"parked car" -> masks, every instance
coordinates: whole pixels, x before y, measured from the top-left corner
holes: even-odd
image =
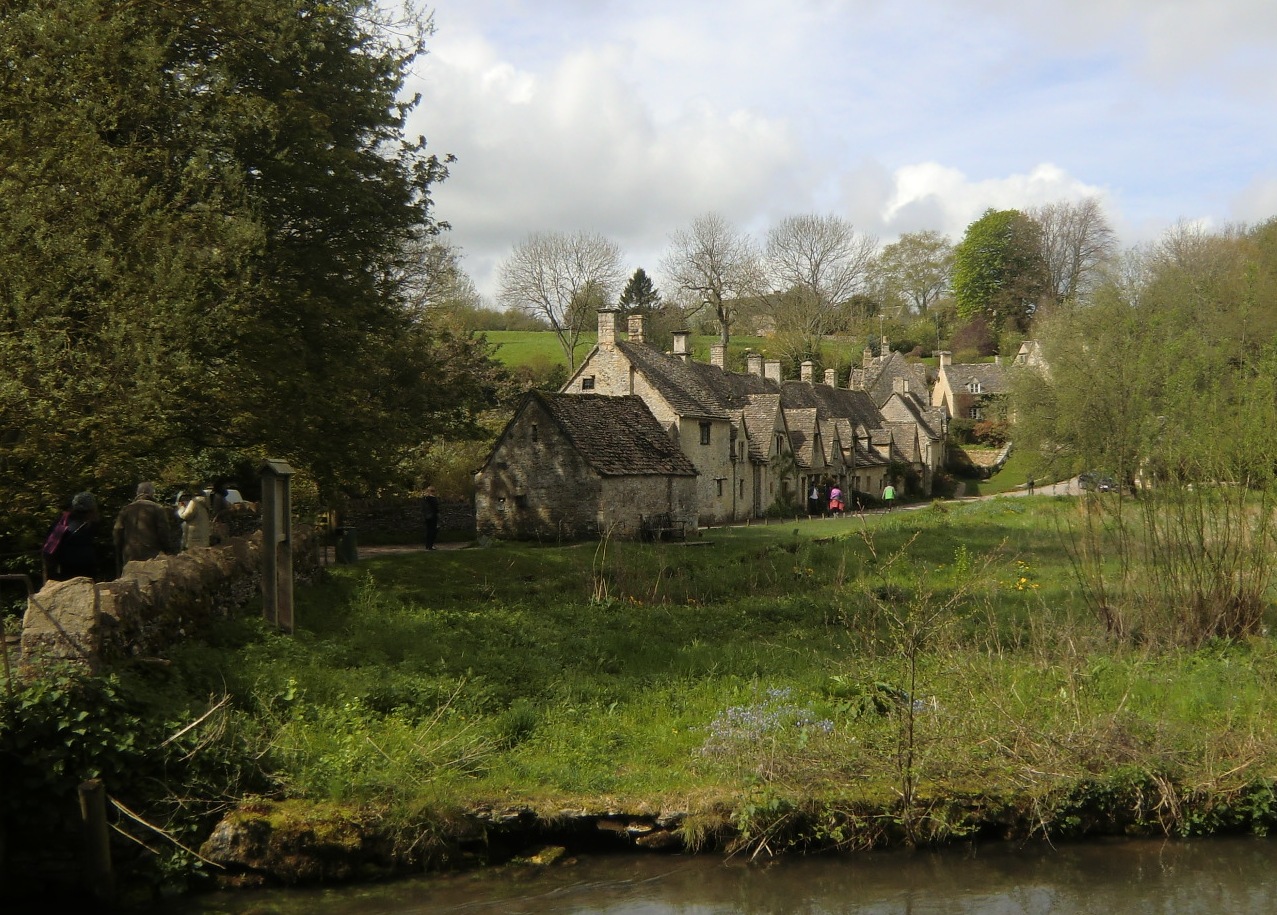
[[[1092,471],[1087,471],[1079,474],[1078,479],[1079,488],[1084,491],[1109,492],[1114,492],[1118,490],[1117,483],[1113,477],[1103,473]]]

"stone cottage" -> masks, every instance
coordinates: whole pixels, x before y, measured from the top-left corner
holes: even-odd
[[[600,311],[598,343],[561,391],[568,395],[639,396],[696,468],[699,515],[702,523],[723,523],[762,516],[777,502],[799,505],[812,481],[835,483],[877,496],[892,463],[933,459],[942,450],[919,447],[918,440],[934,441],[933,430],[903,430],[900,424],[923,421],[912,413],[899,419],[889,428],[868,391],[837,388],[833,371],[826,371],[823,384],[813,381],[811,363],[803,363],[800,379],[783,381],[780,361],[767,361],[758,353],[747,354],[745,373],[725,370],[725,346],[713,343],[708,365],[691,359],[688,332],[675,333],[673,351],[666,354],[647,344],[645,324],[641,316],[631,316],[626,340],[619,336],[617,311]],[[894,433],[909,441],[906,450],[892,449]],[[919,399],[918,415],[929,415],[929,407]]]
[[[476,474],[476,528],[479,535],[521,539],[570,539],[611,534],[635,536],[644,518],[662,514],[695,531],[698,522],[696,469],[639,396],[620,396],[548,394],[534,391],[526,395],[497,441],[484,466]]]
[[[991,363],[952,363],[950,353],[940,351],[937,380],[932,392],[931,402],[933,407],[945,410],[952,417],[979,421],[1006,419],[1008,386],[1005,368],[998,357]]]

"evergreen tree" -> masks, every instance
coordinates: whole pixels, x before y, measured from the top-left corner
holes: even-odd
[[[661,298],[651,279],[642,267],[636,269],[626,284],[620,296],[618,304],[623,313],[644,312],[650,313],[660,307]]]
[[[17,0],[0,20],[0,232],[0,493],[10,517],[48,515],[59,500],[82,488],[123,499],[137,480],[193,465],[193,456],[216,449],[287,458],[327,487],[374,481],[440,408],[454,409],[464,392],[440,390],[432,369],[442,336],[400,302],[406,242],[437,233],[429,194],[448,164],[402,133],[412,103],[399,99],[405,74],[425,46],[430,20],[389,23],[377,4],[363,0],[175,0],[158,4],[76,0]]]

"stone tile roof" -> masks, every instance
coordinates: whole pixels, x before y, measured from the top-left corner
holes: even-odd
[[[729,410],[733,407],[740,408],[744,405],[726,403],[714,387],[707,384],[704,369],[723,375],[722,370],[663,353],[647,345],[618,341],[616,346],[647,379],[677,413],[684,416],[715,419],[730,419]]]
[[[949,364],[944,368],[950,387],[955,395],[967,391],[967,386],[972,380],[979,383],[982,395],[1007,393],[1008,389],[1006,379],[1005,366],[997,363]]]
[[[693,476],[697,473],[694,466],[652,414],[643,400],[637,396],[608,396],[593,394],[551,394],[533,391],[529,396],[539,401],[547,413],[555,420],[586,462],[602,476],[662,475]]]
[[[818,453],[815,448],[816,434],[820,430],[816,408],[790,409],[785,411],[786,422],[789,430],[791,446],[799,467],[807,469],[823,466],[825,457],[823,447]]]
[[[750,396],[742,411],[749,442],[749,451],[752,459],[762,462],[768,461],[773,434],[778,429],[784,429],[784,422],[779,420],[781,398],[779,394],[756,394]]]
[[[884,424],[892,432],[892,441],[893,453],[899,453],[908,463],[917,463],[922,460],[917,435],[917,427],[914,423],[904,422],[889,422]]]
[[[831,420],[840,417],[848,418],[852,423],[870,428],[879,427],[882,421],[881,413],[867,392],[844,389],[821,384],[809,384],[799,381],[787,381],[781,384],[781,401],[785,410],[814,408],[818,410],[822,419]]]
[[[911,363],[900,352],[890,351],[887,356],[875,360],[873,364],[864,370],[863,387],[871,396],[875,404],[882,405],[893,393],[895,379],[902,378],[908,381],[910,394],[920,399],[927,397],[929,389],[929,383],[926,365],[919,363]]]

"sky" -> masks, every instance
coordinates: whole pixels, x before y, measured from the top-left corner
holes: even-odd
[[[440,0],[432,6],[435,31],[406,88],[423,97],[407,123],[410,135],[424,134],[432,151],[456,155],[449,178],[435,190],[436,216],[452,224],[448,237],[488,303],[496,306],[499,264],[533,232],[599,233],[621,246],[626,274],[641,266],[662,286],[661,262],[672,234],[712,211],[760,241],[785,216],[835,214],[885,244],[910,231],[935,230],[955,240],[988,208],[1005,209],[1097,196],[1124,246],[1146,243],[1181,221],[1219,227],[1277,216],[1277,4],[1270,0],[933,0]]]

